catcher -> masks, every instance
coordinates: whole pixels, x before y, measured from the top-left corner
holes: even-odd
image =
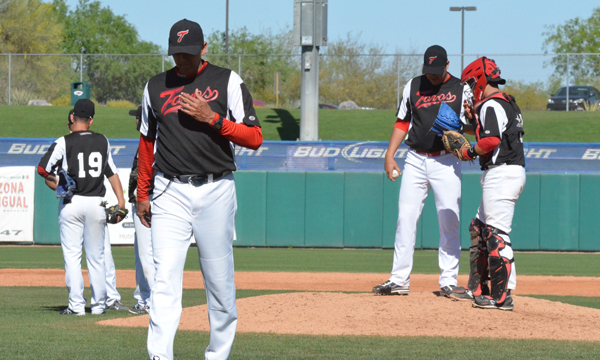
[[[498,87],[506,82],[500,75],[500,70],[494,61],[483,56],[467,66],[462,73],[461,81],[469,85],[473,92],[473,104],[464,103],[465,115],[474,121],[477,143],[472,147],[462,134],[445,131],[443,141],[448,150],[462,160],[473,160],[478,157],[483,173],[480,180],[483,192],[482,197],[476,216],[470,223],[469,230],[471,236],[470,259],[470,270],[467,290],[463,293],[453,293],[453,298],[463,300],[473,300],[473,307],[511,311],[515,308],[510,291],[516,289],[516,274],[510,236],[512,220],[516,203],[524,188],[526,180],[523,141],[524,130],[521,112],[513,97],[500,91]]]

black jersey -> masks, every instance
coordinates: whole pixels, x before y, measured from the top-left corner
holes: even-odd
[[[499,165],[504,164],[525,166],[525,161],[523,147],[523,138],[524,130],[521,112],[514,99],[505,94],[497,93],[483,102],[476,111],[479,125],[476,130],[477,139],[488,137],[499,137],[501,140],[499,145],[490,153],[480,157],[480,163],[482,170],[486,170],[490,165]]]
[[[422,75],[411,79],[406,85],[403,92],[403,99],[398,110],[397,117],[405,121],[410,121],[410,125],[405,142],[409,146],[419,152],[436,152],[444,149],[441,137],[431,130],[433,124],[439,111],[441,103],[444,102],[454,110],[463,123],[467,123],[464,116],[463,101],[470,95],[470,88],[466,85],[462,85],[457,77],[451,76],[442,84],[435,86],[427,79],[426,75]]]
[[[69,176],[73,179],[76,184],[76,188],[73,192],[74,195],[87,196],[97,196],[104,197],[106,190],[104,184],[104,177],[110,178],[118,172],[111,155],[109,151],[110,147],[108,139],[103,135],[89,131],[77,131],[56,140],[42,158],[37,166],[42,168],[48,173],[56,173],[61,169],[65,170]]]
[[[179,94],[183,92],[191,94],[198,90],[214,112],[229,120],[254,126],[260,126],[253,105],[251,95],[240,77],[233,71],[205,62],[196,77],[190,78],[180,76],[175,68],[151,78],[147,84],[143,95],[141,124],[140,133],[155,140],[155,170],[170,175],[187,175],[194,174],[203,175],[236,170],[234,159],[234,150],[232,144],[215,129],[207,124],[199,122],[179,110]]]

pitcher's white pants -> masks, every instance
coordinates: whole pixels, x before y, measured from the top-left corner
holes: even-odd
[[[134,297],[137,301],[137,305],[140,307],[146,306],[150,307],[150,292],[154,282],[155,268],[152,251],[151,233],[151,229],[144,226],[136,214],[137,209],[134,203],[132,206],[133,219],[135,228],[134,249],[136,276],[136,288],[134,293]]]
[[[59,228],[65,266],[65,280],[69,293],[69,309],[82,314],[85,310],[86,300],[83,296],[84,286],[83,276],[81,270],[81,262],[83,247],[85,247],[89,281],[92,292],[91,305],[91,313],[101,313],[105,310],[106,290],[106,283],[104,249],[104,242],[106,218],[104,207],[100,206],[102,198],[75,195],[69,204],[64,204],[62,199],[59,203]]]
[[[208,315],[210,326],[210,342],[205,351],[205,359],[228,359],[234,339],[237,323],[237,312],[235,295],[233,249],[232,245],[235,213],[237,208],[235,186],[232,173],[215,181],[198,187],[174,180],[170,182],[159,174],[155,178],[154,198],[151,210],[152,246],[156,270],[155,279],[151,292],[150,322],[147,345],[150,359],[157,355],[161,360],[173,360],[173,343],[182,312],[182,285],[183,271],[187,252],[191,242],[190,235],[194,236],[198,249],[200,265],[203,275],[207,298]]]
[[[116,273],[114,261],[112,254],[108,224],[107,224],[105,229],[104,244],[105,264],[106,286],[107,293],[106,302],[106,306],[111,306],[117,301],[121,301],[121,296],[117,289],[116,278]]]
[[[412,268],[417,229],[417,225],[429,190],[433,189],[438,218],[440,235],[438,260],[441,273],[439,280],[440,287],[457,284],[456,278],[458,274],[461,247],[459,218],[461,195],[461,163],[453,154],[447,154],[435,157],[428,157],[411,150],[407,152],[407,156],[401,179],[398,222],[395,240],[395,247],[393,265],[390,280],[398,285],[405,286],[409,285]],[[432,226],[430,223],[422,226]]]
[[[484,172],[480,178],[480,183],[482,187],[482,197],[477,214],[477,218],[487,225],[492,226],[510,234],[515,206],[518,199],[524,188],[526,181],[526,173],[525,168],[519,165],[505,165],[494,166]],[[514,262],[511,267],[507,288],[510,289],[516,289],[516,268]],[[508,246],[500,252],[501,256],[510,260],[514,258],[512,246]],[[510,245],[511,241],[508,235],[501,234],[500,236]]]

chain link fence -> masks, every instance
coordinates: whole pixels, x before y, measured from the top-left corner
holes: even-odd
[[[55,105],[70,105],[72,82],[85,82],[90,84],[91,98],[100,104],[105,104],[115,101],[126,101],[135,104],[140,102],[145,83],[153,76],[173,66],[172,59],[166,55],[144,54],[0,54],[0,105],[26,105],[32,100],[44,100]],[[359,107],[385,109],[397,108],[401,98],[404,85],[411,78],[421,73],[422,54],[398,54],[376,55],[365,54],[331,55],[321,54],[320,59],[320,102],[337,105],[344,101],[353,100]],[[549,96],[557,91],[563,85],[589,85],[600,88],[600,54],[484,54],[497,62],[507,83],[503,89],[515,96],[522,108],[529,110],[544,110]],[[206,59],[214,64],[232,69],[240,74],[253,94],[254,99],[264,102],[266,107],[297,108],[300,102],[300,80],[301,76],[300,55],[264,54],[234,54],[230,55],[206,55]],[[483,54],[449,55],[449,73],[460,77],[461,61],[465,66]]]

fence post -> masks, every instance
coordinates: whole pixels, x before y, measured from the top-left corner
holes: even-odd
[[[399,56],[397,53],[396,57],[397,67],[397,107],[395,108],[399,109],[400,103],[400,67]]]
[[[569,74],[569,53],[567,53],[566,70],[566,77],[567,75],[566,84],[566,101],[565,103],[567,113],[569,110],[569,86],[570,81]]]
[[[238,54],[238,75],[242,76],[241,73],[241,54]]]
[[[11,55],[9,52],[8,57],[8,63],[9,67],[8,78],[8,105],[11,105]]]
[[[165,62],[165,58],[164,54],[162,55],[161,56],[162,61],[161,68],[161,73],[165,71],[164,68],[165,68],[164,66]]]
[[[83,53],[81,53],[80,56],[80,82],[84,81],[83,80]]]

